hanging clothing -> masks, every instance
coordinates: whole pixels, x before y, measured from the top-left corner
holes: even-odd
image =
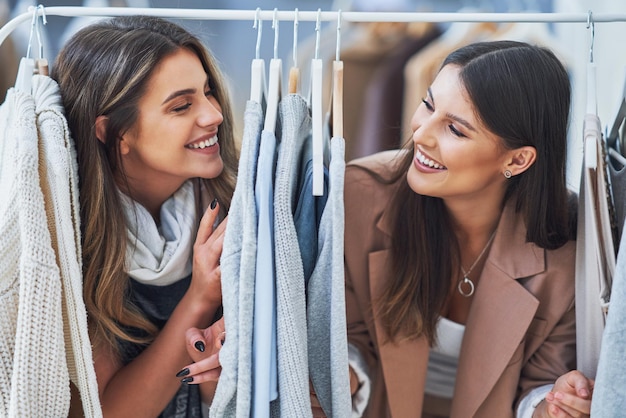
[[[302,260],[293,216],[296,192],[298,167],[303,144],[311,130],[311,120],[306,102],[301,96],[293,94],[283,98],[280,104],[279,114],[282,126],[282,132],[276,168],[274,203],[274,229],[281,232],[275,236],[277,327],[277,350],[279,368],[278,373],[280,416],[287,417],[308,417],[312,416],[309,389],[309,378],[307,346],[305,284]]]
[[[63,286],[63,313],[64,333],[70,378],[79,390],[84,417],[98,417],[102,415],[87,323],[87,313],[83,298],[82,259],[78,181],[78,168],[75,149],[64,114],[58,84],[51,78],[37,75],[32,78],[32,90],[36,105],[37,127],[39,134],[39,167],[41,184],[52,246],[56,254]]]
[[[70,403],[69,375],[64,337],[62,281],[48,226],[43,194],[40,185],[37,124],[34,98],[30,95],[12,88],[8,90],[6,100],[0,107],[0,141],[3,147],[0,168],[0,189],[3,197],[0,209],[0,275],[0,349],[2,355],[2,368],[0,372],[0,415],[6,417],[59,417],[68,415]]]
[[[254,326],[252,348],[252,376],[253,380],[252,389],[252,418],[270,418],[270,402],[278,397],[277,366],[276,326],[276,279],[274,258],[274,194],[273,185],[276,160],[277,139],[273,132],[263,131],[259,153],[255,187],[255,193],[258,222],[256,268],[254,287]]]
[[[220,361],[222,370],[213,401],[210,408],[210,417],[249,416],[251,391],[251,366],[246,370],[239,370],[240,356],[251,356],[252,315],[257,238],[257,220],[254,193],[254,185],[263,119],[263,111],[261,105],[253,101],[247,101],[244,117],[244,127],[236,186],[231,203],[220,262],[222,277],[222,299],[226,332],[228,337],[220,351]],[[239,375],[246,372],[243,380],[239,380]],[[242,345],[241,338],[250,345]],[[250,335],[239,335],[240,330]],[[251,360],[243,362],[250,364]],[[240,391],[247,392],[239,395]]]
[[[623,393],[626,385],[626,342],[626,297],[626,238],[622,235],[616,264],[616,268],[611,290],[611,303],[606,320],[606,324],[602,337],[601,346],[591,406],[591,417],[613,417],[622,416],[626,408],[626,398]]]
[[[319,255],[307,288],[307,319],[308,341],[313,342],[309,346],[309,367],[313,388],[327,417],[350,417],[352,412],[346,327],[343,250],[344,242],[344,210],[343,201],[345,162],[345,140],[339,136],[331,139],[331,160],[329,170],[328,198],[320,222],[318,240]]]
[[[600,121],[596,115],[588,114],[584,118],[583,131],[585,152],[579,194],[578,211],[576,273],[576,312],[577,368],[590,379],[595,377],[599,357],[606,312],[609,303],[611,283],[615,270],[615,255],[609,210],[609,201],[604,142],[602,137]]]

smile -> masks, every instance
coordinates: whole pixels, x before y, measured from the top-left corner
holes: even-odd
[[[423,165],[432,168],[442,170],[446,170],[447,168],[443,165],[427,157],[423,154],[417,149],[415,155],[414,159]]]
[[[186,148],[195,149],[202,149],[213,146],[218,142],[218,139],[216,135],[208,139],[189,144],[185,146]]]

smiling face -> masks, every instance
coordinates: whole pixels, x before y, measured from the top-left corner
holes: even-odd
[[[412,190],[419,194],[442,198],[447,201],[451,199],[468,200],[490,198],[503,198],[506,180],[502,174],[513,152],[503,147],[499,138],[485,128],[475,114],[474,108],[459,78],[459,66],[447,65],[441,70],[412,118],[414,160],[407,174],[408,183]]]
[[[136,194],[149,194],[151,189],[157,194],[169,195],[179,188],[186,179],[198,177],[205,178],[215,178],[222,172],[223,166],[217,134],[219,126],[223,120],[220,105],[213,96],[209,86],[210,82],[197,55],[186,49],[180,49],[164,59],[154,71],[147,85],[146,92],[138,102],[139,116],[137,122],[133,128],[123,135],[120,145],[123,167],[126,174],[132,191]]]

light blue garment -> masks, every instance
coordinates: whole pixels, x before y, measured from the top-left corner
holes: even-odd
[[[626,398],[625,394],[626,380],[626,237],[622,234],[617,260],[616,269],[613,279],[610,304],[603,333],[591,409],[591,416],[600,418],[624,416],[626,409]]]
[[[263,418],[270,417],[270,401],[276,399],[278,395],[276,339],[276,323],[274,243],[274,212],[273,207],[274,201],[273,186],[276,157],[276,138],[274,133],[264,130],[262,134],[258,162],[255,190],[256,205],[258,220],[257,248],[254,305],[254,325],[252,349],[252,376],[253,380],[252,393],[252,418]]]
[[[304,418],[312,416],[309,389],[309,372],[308,368],[306,306],[303,266],[293,216],[297,192],[297,181],[301,159],[303,144],[311,129],[311,121],[307,105],[303,98],[297,95],[286,95],[279,104],[279,115],[282,125],[282,132],[276,169],[274,203],[275,249],[276,276],[277,334],[278,375],[280,416]]]
[[[217,418],[236,416],[248,418],[250,409],[251,385],[251,370],[240,370],[241,356],[250,356],[252,325],[254,281],[256,258],[257,221],[254,194],[254,181],[256,170],[260,136],[263,120],[262,105],[248,100],[244,117],[244,127],[237,182],[231,203],[220,262],[222,278],[222,298],[227,338],[220,352],[221,374],[210,410],[210,417]]]
[[[309,347],[309,368],[313,385],[321,406],[328,417],[342,418],[351,416],[352,410],[349,375],[345,297],[344,262],[344,204],[343,200],[345,167],[345,142],[343,138],[337,137],[331,140],[331,158],[329,174],[328,200],[322,215],[318,238],[319,255],[312,275],[309,281],[307,305],[308,317],[308,340],[312,342]]]

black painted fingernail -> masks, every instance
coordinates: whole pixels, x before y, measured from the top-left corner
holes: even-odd
[[[197,350],[201,352],[204,352],[205,350],[205,346],[203,342],[201,341],[197,341],[194,345]]]
[[[176,374],[176,377],[180,377],[187,376],[190,372],[189,368],[185,368],[181,370]]]
[[[189,383],[193,382],[193,377],[186,377],[181,380],[181,383]]]
[[[222,346],[223,346],[225,342],[225,337],[224,339],[220,339],[222,340],[220,341]]]
[[[213,210],[214,210],[217,205],[218,201],[216,197],[211,203],[210,205],[210,209]]]

